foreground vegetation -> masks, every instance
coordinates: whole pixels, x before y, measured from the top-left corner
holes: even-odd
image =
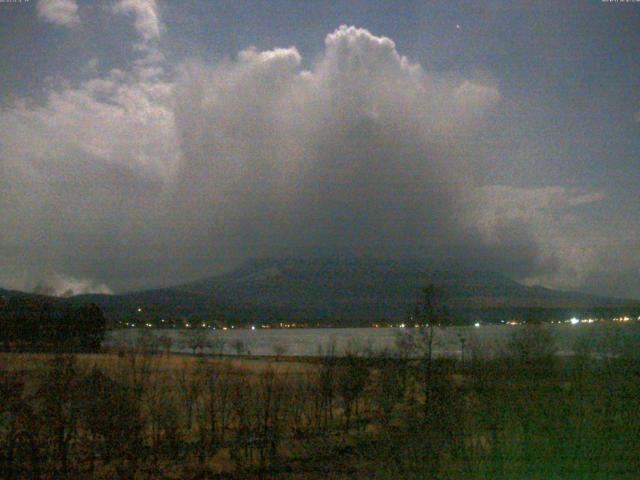
[[[174,356],[148,350],[107,355],[65,355],[5,354],[0,358],[0,477],[8,479],[80,478],[84,479],[203,478],[386,478],[586,479],[637,478],[640,471],[640,361],[630,352],[597,360],[591,357],[588,341],[580,344],[575,358],[560,360],[555,356],[551,339],[542,327],[532,327],[516,332],[499,355],[486,359],[470,346],[467,360],[431,360],[428,331],[400,337],[396,353],[365,354],[357,349],[338,359],[330,347],[317,358],[304,361],[284,358],[248,359],[196,356]]]

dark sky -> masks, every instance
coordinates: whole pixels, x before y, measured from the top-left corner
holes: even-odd
[[[443,258],[499,270],[526,283],[640,298],[640,4],[583,0],[574,2],[336,1],[115,1],[34,0],[20,3],[0,3],[0,286],[30,290],[45,284],[57,291],[115,291],[171,284],[218,272],[251,258],[267,256],[341,254]]]

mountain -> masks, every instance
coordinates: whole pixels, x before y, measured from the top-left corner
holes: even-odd
[[[334,259],[294,259],[254,261],[235,271],[178,287],[179,291],[201,295],[246,310],[277,312],[285,318],[305,319],[334,319],[336,323],[370,319],[404,319],[413,307],[422,286],[429,282],[442,286],[446,290],[448,306],[459,314],[484,316],[497,314],[503,318],[518,314],[529,315],[537,310],[562,314],[566,311],[589,312],[600,309],[613,310],[638,307],[639,302],[594,296],[582,293],[555,290],[537,286],[525,286],[496,272],[471,269],[454,265],[439,265],[421,261],[409,260],[397,261],[370,259]]]
[[[291,258],[253,261],[231,272],[178,286],[117,295],[80,295],[70,298],[72,302],[94,302],[100,305],[107,316],[113,319],[138,321],[178,318],[210,320],[239,323],[257,323],[290,321],[337,325],[368,324],[375,321],[400,321],[405,319],[415,303],[421,287],[428,282],[443,286],[447,294],[447,305],[457,317],[468,320],[480,318],[486,321],[497,321],[515,317],[549,319],[584,314],[605,315],[622,313],[631,314],[640,310],[640,302],[602,297],[520,284],[496,272],[477,270],[451,265],[438,265],[424,261],[345,258],[304,259]]]

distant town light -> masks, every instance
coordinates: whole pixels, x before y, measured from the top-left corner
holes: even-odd
[[[251,326],[251,330],[255,330],[257,328],[255,326]]]
[[[480,327],[480,323],[478,322],[477,321],[474,325],[476,328]]]
[[[574,317],[570,319],[570,323],[573,325],[579,324],[580,320]]]

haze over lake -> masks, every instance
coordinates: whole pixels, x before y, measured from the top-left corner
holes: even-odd
[[[240,354],[266,356],[280,354],[288,356],[314,356],[327,351],[331,345],[335,345],[335,354],[342,355],[349,351],[360,354],[389,352],[394,355],[397,351],[397,340],[400,335],[416,333],[418,329],[408,328],[328,328],[258,329],[204,330],[206,338],[204,353],[223,353],[227,355],[237,355],[239,342],[243,344]],[[640,325],[636,323],[627,324],[607,323],[606,324],[546,325],[555,339],[558,355],[572,355],[577,342],[588,345],[594,355],[614,355],[627,350],[640,335]],[[527,327],[521,326],[483,325],[479,327],[452,327],[436,330],[434,342],[434,354],[438,357],[455,357],[461,355],[462,339],[464,339],[466,355],[495,356],[501,352],[513,331]],[[105,341],[107,347],[134,347],[140,345],[140,339],[148,335],[157,339],[163,336],[171,338],[171,351],[189,353],[193,352],[191,339],[198,330],[162,330],[123,329],[109,332]]]

